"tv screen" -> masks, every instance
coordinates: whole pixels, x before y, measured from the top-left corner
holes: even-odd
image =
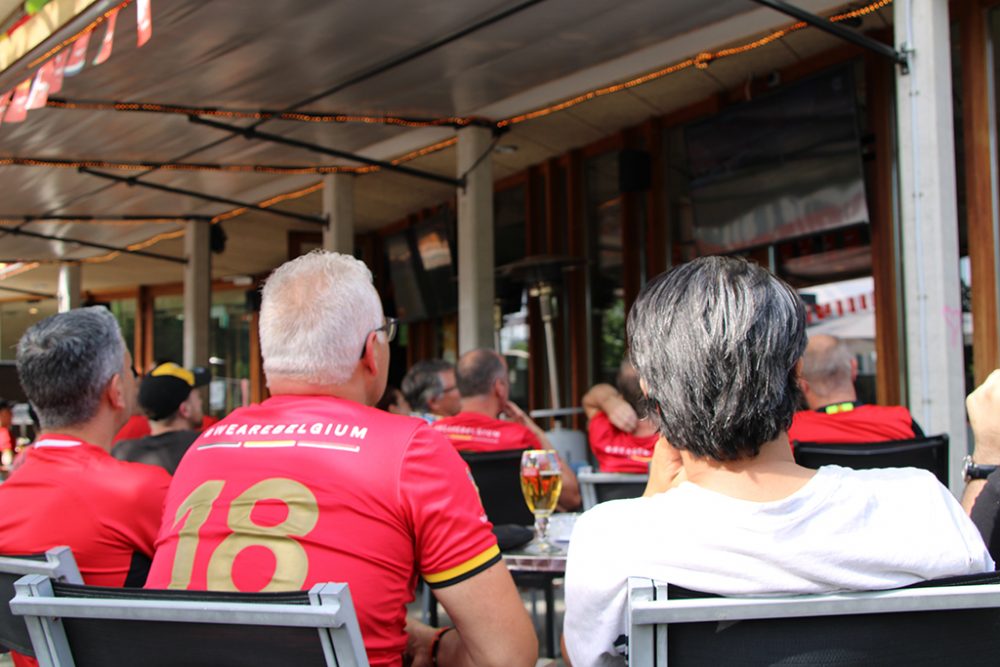
[[[457,308],[457,283],[455,274],[451,227],[452,215],[450,209],[445,208],[415,225],[413,232],[422,271],[422,284],[425,296],[425,300],[431,315],[442,315],[454,312]]]
[[[390,276],[393,286],[396,315],[401,321],[412,321],[424,319],[428,314],[418,280],[417,265],[411,246],[409,235],[406,230],[386,237],[385,242],[385,250],[389,265]]]
[[[858,125],[857,97],[852,66],[844,66],[787,87],[779,91],[732,108],[706,120],[689,125],[684,131],[690,174],[690,191],[694,215],[694,238],[700,254],[732,252],[868,221]]]

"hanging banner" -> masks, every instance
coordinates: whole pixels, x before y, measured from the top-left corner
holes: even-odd
[[[49,95],[61,92],[63,81],[66,64],[70,55],[70,50],[63,48],[53,59],[53,69],[49,89]]]
[[[0,123],[2,123],[2,119],[10,103],[13,94],[13,90],[11,90],[0,96]]]
[[[36,73],[26,104],[26,110],[32,110],[42,108],[45,106],[48,99],[55,62],[51,59],[41,66]]]
[[[74,41],[65,67],[64,76],[71,77],[79,73],[85,65],[87,52],[92,31],[88,31]]]
[[[101,64],[107,60],[110,56],[113,48],[114,32],[118,12],[117,8],[108,15],[106,31],[99,51],[92,64],[96,66]]]
[[[27,79],[19,84],[14,90],[13,97],[4,115],[4,122],[11,123],[23,122],[27,115],[27,110],[26,105],[32,83],[32,79]]]
[[[150,39],[152,32],[151,15],[150,0],[137,0],[136,4],[137,18],[137,47],[141,47]]]

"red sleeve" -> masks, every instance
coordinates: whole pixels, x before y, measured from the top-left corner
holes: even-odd
[[[154,546],[163,516],[165,499],[172,477],[161,467],[138,463],[124,463],[136,477],[131,500],[128,504],[127,510],[123,508],[127,518],[118,526],[125,539],[138,551],[152,558]]]
[[[402,503],[413,523],[419,572],[433,589],[461,582],[500,561],[500,553],[468,468],[446,437],[428,427],[417,429],[403,458],[399,486]]]

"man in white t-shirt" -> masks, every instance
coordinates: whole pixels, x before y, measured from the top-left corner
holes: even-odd
[[[855,471],[833,466],[815,471],[794,464],[786,433],[800,398],[798,376],[806,341],[804,307],[793,289],[760,267],[738,259],[705,256],[662,275],[645,287],[630,312],[628,327],[631,355],[664,437],[657,445],[649,491],[668,489],[643,498],[605,503],[584,514],[575,526],[568,555],[564,639],[573,666],[624,665],[626,577],[642,576],[709,593],[728,595],[809,593],[892,588],[935,577],[990,571],[994,565],[978,533],[953,497],[929,472],[912,469]]]

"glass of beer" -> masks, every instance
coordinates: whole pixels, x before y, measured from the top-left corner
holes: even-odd
[[[521,464],[521,488],[526,502],[535,517],[535,530],[536,538],[531,550],[542,553],[557,552],[561,550],[552,545],[546,540],[549,518],[554,511],[562,488],[562,481],[559,457],[555,450],[527,450],[522,453]]]

